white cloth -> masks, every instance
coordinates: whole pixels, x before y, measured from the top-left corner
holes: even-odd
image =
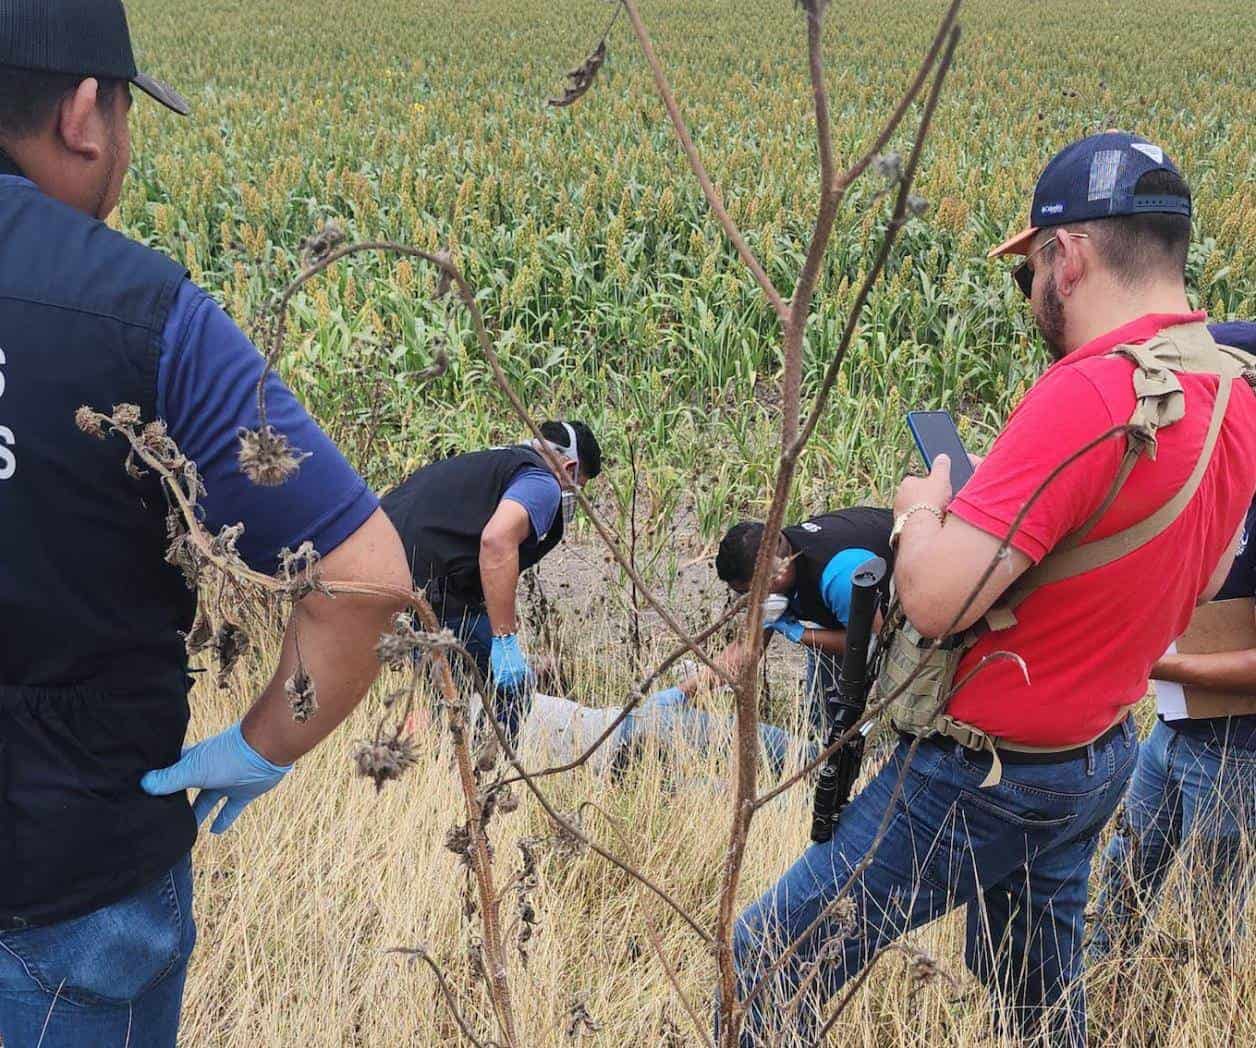
[[[1173,682],[1154,680],[1157,703],[1157,713],[1167,721],[1172,721],[1186,719],[1188,715],[1184,690],[1180,684]],[[1165,655],[1172,655],[1177,653],[1176,644],[1172,643]]]
[[[620,707],[591,708],[582,706],[574,701],[537,692],[533,697],[531,709],[521,731],[521,749],[533,757],[557,763],[565,763],[578,757],[599,738],[621,711]],[[618,747],[618,737],[612,737],[590,758],[589,765],[595,772],[603,772],[610,767]]]

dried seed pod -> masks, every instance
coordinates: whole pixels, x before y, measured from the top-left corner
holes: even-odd
[[[318,566],[321,556],[308,539],[300,545],[295,552],[285,548],[280,551],[277,578],[283,585],[285,594],[294,603],[314,592],[330,595],[330,590],[321,582]]]
[[[373,742],[361,741],[354,745],[353,757],[360,775],[374,780],[377,791],[381,790],[385,782],[397,779],[409,768],[417,763],[417,757],[412,744],[405,738],[392,738]]]
[[[207,649],[214,640],[214,632],[212,626],[203,612],[199,612],[190,631],[185,636],[185,643],[188,656],[192,657]]]
[[[552,842],[555,854],[568,858],[575,858],[582,854],[587,848],[586,842],[572,830],[582,832],[582,823],[578,812],[559,812],[564,824],[556,825]]]
[[[113,406],[112,423],[119,428],[137,425],[141,419],[141,412],[138,406],[126,403]]]
[[[587,1009],[585,998],[577,998],[569,1007],[567,1014],[568,1019],[567,1036],[569,1040],[574,1040],[583,1034],[593,1034],[600,1031],[601,1025],[595,1021]]]
[[[481,773],[489,773],[497,763],[499,753],[499,748],[495,734],[489,734],[484,740],[475,757],[475,766],[477,771]]]
[[[317,692],[313,680],[306,671],[304,665],[299,663],[294,673],[285,683],[285,690],[294,720],[301,724],[307,722],[318,710]]]
[[[218,680],[219,687],[225,687],[230,673],[242,655],[247,651],[250,642],[246,633],[236,624],[228,620],[223,622],[215,634],[212,646],[219,665]]]
[[[382,635],[376,645],[376,655],[380,662],[394,670],[403,670],[407,668],[421,649],[422,643],[421,635],[414,627],[412,616],[403,611],[394,617],[392,631]]]
[[[75,413],[75,422],[77,427],[87,435],[104,440],[105,434],[102,424],[102,416],[89,407],[85,405],[79,407]]]
[[[874,158],[872,164],[874,170],[877,175],[889,183],[896,183],[902,179],[902,160],[899,152],[893,151],[888,153],[879,155]]]
[[[551,107],[560,108],[570,106],[586,94],[592,85],[607,56],[606,42],[604,38],[581,65],[568,72],[567,77],[571,82],[561,97],[550,99],[548,103]]]
[[[452,275],[450,271],[442,266],[439,270],[439,275],[435,295],[435,301],[441,301],[447,296],[452,286]],[[446,249],[442,249],[434,253],[436,258],[446,264],[451,263],[452,259],[451,253]]]
[[[257,430],[242,429],[239,434],[240,449],[238,455],[238,461],[242,470],[253,483],[265,487],[272,487],[280,485],[296,474],[302,461],[311,455],[291,446],[286,436],[269,424]]]
[[[301,241],[299,248],[302,257],[309,263],[315,263],[321,261],[346,239],[345,232],[339,224],[333,220],[326,222],[318,232]]]
[[[498,810],[504,814],[510,814],[514,812],[518,809],[520,802],[519,796],[512,790],[508,787],[502,787],[499,792],[499,796],[497,802]]]

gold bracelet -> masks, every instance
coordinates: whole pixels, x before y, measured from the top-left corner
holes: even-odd
[[[945,522],[945,515],[944,511],[929,503],[920,502],[910,506],[900,515],[895,518],[889,541],[891,547],[896,546],[909,518],[918,511],[927,511],[932,514],[942,527]]]

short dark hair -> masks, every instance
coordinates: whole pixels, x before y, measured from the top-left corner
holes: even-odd
[[[0,140],[20,140],[41,132],[52,118],[57,106],[88,77],[75,74],[52,73],[0,65]],[[103,107],[110,105],[115,93],[122,85],[121,80],[99,77],[98,103]]]
[[[726,534],[720,543],[715,562],[717,574],[720,580],[727,584],[746,583],[752,578],[755,565],[763,539],[765,524],[754,521],[742,521],[732,527]]]
[[[1191,219],[1186,215],[1150,212],[1086,222],[1085,226],[1095,250],[1108,268],[1124,284],[1135,288],[1153,275],[1185,276],[1191,233]],[[1136,183],[1134,195],[1169,195],[1190,198],[1190,190],[1184,179],[1170,171],[1162,169],[1147,172]]]
[[[564,425],[569,425],[576,435],[576,447],[581,469],[589,479],[596,478],[602,470],[602,452],[599,444],[590,427],[585,422],[573,420],[560,421],[548,420],[541,425],[541,433],[546,440],[565,447],[570,440]]]

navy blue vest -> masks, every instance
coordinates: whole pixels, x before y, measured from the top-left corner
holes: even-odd
[[[186,655],[180,632],[190,628],[196,602],[177,569],[164,562],[166,501],[154,476],[134,480],[123,471],[127,445],[116,435],[102,442],[79,432],[73,417],[80,404],[108,411],[117,403],[136,403],[146,421],[154,418],[159,340],[177,289],[186,274],[179,266],[42,193],[30,184],[0,178],[0,930],[65,919],[117,900],[162,874],[190,849],[196,830],[185,795],[151,799],[138,786],[143,772],[178,760],[188,720]]]
[[[428,589],[429,599],[445,616],[483,607],[485,597],[479,570],[480,537],[515,474],[524,466],[548,469],[541,454],[525,444],[455,455],[423,467],[381,498],[381,505],[399,533],[409,561],[416,587]],[[533,567],[561,541],[565,526],[560,512],[547,534],[520,550],[520,571]]]
[[[892,567],[893,559],[888,540],[894,519],[891,510],[875,507],[854,507],[816,516],[797,525],[784,528],[783,533],[795,553],[794,565],[796,576],[794,598],[803,619],[818,623],[823,629],[845,629],[845,624],[838,621],[824,601],[821,585],[824,571],[834,556],[846,549],[863,548],[884,559]]]

